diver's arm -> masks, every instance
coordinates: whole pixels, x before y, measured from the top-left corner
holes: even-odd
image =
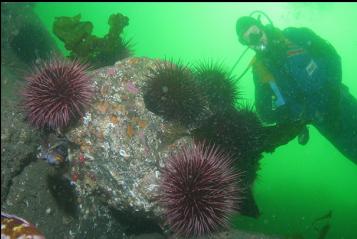
[[[257,72],[254,66],[253,67],[253,77],[255,88],[255,107],[258,115],[261,121],[266,124],[272,124],[276,122],[275,115],[272,109],[272,105],[271,90],[269,84],[266,84],[262,83],[262,81],[261,77]]]

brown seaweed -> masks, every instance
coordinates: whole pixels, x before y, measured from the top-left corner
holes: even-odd
[[[65,48],[70,51],[69,59],[77,59],[90,64],[95,67],[100,67],[114,64],[115,62],[130,56],[132,53],[130,41],[123,40],[120,36],[124,29],[129,23],[129,18],[119,13],[110,15],[108,22],[110,27],[108,33],[103,38],[92,35],[93,25],[90,21],[81,21],[81,15],[79,14],[73,17],[68,17],[64,16],[56,18],[53,24],[53,33],[65,44]]]

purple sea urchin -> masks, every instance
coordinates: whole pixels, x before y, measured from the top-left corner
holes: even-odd
[[[93,91],[90,83],[90,79],[87,74],[87,66],[76,61],[69,61],[64,59],[54,58],[38,67],[33,73],[26,77],[27,83],[23,93],[24,100],[23,104],[27,120],[36,127],[43,128],[47,127],[52,129],[65,128],[72,120],[77,119],[83,115],[85,107],[89,105]]]
[[[167,161],[162,174],[160,185],[160,202],[165,210],[166,222],[174,233],[184,236],[199,236],[211,233],[223,227],[227,227],[229,216],[237,209],[241,191],[237,184],[240,174],[235,172],[232,165],[232,161],[229,155],[219,149],[218,147],[200,144],[184,147],[181,152],[173,156]]]
[[[239,110],[233,108],[222,113],[218,113],[203,122],[201,127],[192,131],[192,134],[197,141],[206,141],[211,142],[219,146],[233,154],[233,157],[239,160],[250,161],[259,159],[263,151],[264,141],[263,127],[257,115],[253,111],[248,108],[243,108]]]
[[[168,62],[163,64],[158,64],[155,69],[152,69],[151,73],[148,77],[147,83],[145,87],[143,96],[146,108],[152,112],[162,117],[167,120],[178,122],[187,127],[189,127],[199,120],[205,111],[206,107],[204,96],[202,93],[189,68],[180,64],[175,64],[172,62]]]
[[[195,70],[195,75],[198,81],[202,87],[207,97],[211,110],[216,113],[224,111],[234,107],[235,104],[240,95],[240,93],[236,87],[236,80],[227,73],[224,68],[222,64],[211,61],[206,61],[200,63],[196,65]]]

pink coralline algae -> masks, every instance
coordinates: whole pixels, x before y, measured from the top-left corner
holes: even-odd
[[[139,93],[139,89],[131,82],[128,82],[126,86],[126,87],[129,92],[133,94],[137,94]]]
[[[114,68],[108,68],[107,71],[107,75],[110,77],[114,77],[116,74],[116,69]]]

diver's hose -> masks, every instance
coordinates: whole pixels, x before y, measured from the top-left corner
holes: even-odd
[[[258,10],[256,10],[252,12],[248,15],[251,17],[256,13],[258,13],[264,15],[264,16],[269,22],[272,26],[274,26],[272,21],[265,12]],[[260,21],[260,16],[258,16],[258,20]]]
[[[248,51],[249,47],[247,47],[242,53],[239,57],[238,59],[233,66],[229,73],[229,75],[231,75],[233,71],[238,64],[246,53]]]

